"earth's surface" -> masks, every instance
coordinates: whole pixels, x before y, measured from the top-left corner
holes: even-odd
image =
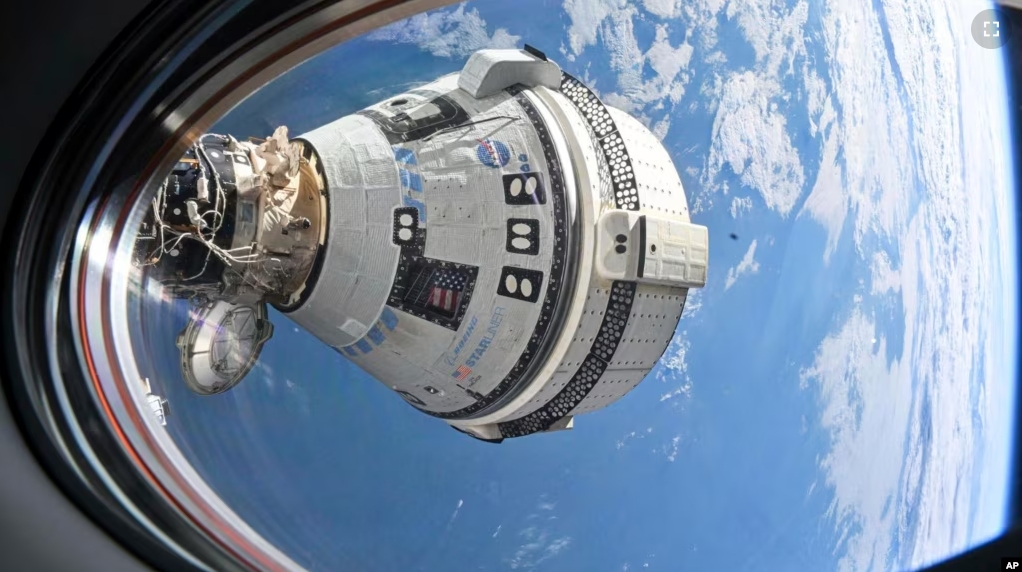
[[[180,381],[170,327],[165,370],[151,377],[156,390],[170,399],[169,431],[220,495],[259,532],[307,568],[326,570],[882,570],[912,568],[958,552],[1002,531],[1005,519],[1011,416],[1016,278],[1010,144],[1001,53],[977,46],[968,29],[983,5],[953,0],[934,2],[819,0],[791,2],[704,0],[527,0],[454,6],[412,18],[335,48],[264,88],[223,119],[214,132],[265,137],[281,124],[297,134],[454,70],[477,48],[534,45],[593,87],[606,103],[634,113],[663,140],[683,178],[695,221],[711,229],[711,274],[706,288],[691,297],[669,352],[648,379],[616,405],[578,419],[573,431],[507,441],[498,447],[474,441],[415,410],[281,315],[254,372],[232,392],[216,397],[193,396]]]

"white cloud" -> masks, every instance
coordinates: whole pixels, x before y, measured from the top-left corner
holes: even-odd
[[[692,386],[691,381],[686,381],[684,384],[672,391],[662,394],[659,400],[661,402],[670,400],[681,395],[690,398]]]
[[[708,65],[715,66],[719,66],[723,65],[727,62],[727,58],[725,53],[721,51],[716,51],[709,54],[704,58],[704,62]]]
[[[990,119],[997,102],[976,88],[1000,74],[995,59],[972,47],[968,29],[949,24],[972,18],[971,7],[954,3],[918,5],[884,4],[888,40],[895,50],[892,67],[881,23],[870,8],[836,1],[823,10],[824,41],[830,66],[831,97],[835,111],[823,145],[823,166],[804,210],[828,229],[828,256],[847,219],[851,222],[856,249],[872,270],[868,292],[901,294],[904,326],[903,357],[887,364],[888,341],[863,310],[856,310],[840,329],[823,341],[802,381],[813,380],[823,406],[822,426],[831,435],[832,447],[821,463],[826,485],[836,493],[829,514],[843,534],[841,570],[891,567],[916,569],[958,551],[977,539],[968,538],[969,517],[978,503],[969,490],[978,481],[975,451],[986,430],[972,421],[975,410],[984,408],[969,393],[985,394],[1000,366],[988,361],[997,333],[987,327],[999,321],[995,301],[1002,291],[995,255],[998,209],[993,205],[1011,177],[992,168],[1004,152],[999,122]],[[892,243],[901,263],[897,268],[887,254],[874,252],[869,235]],[[901,554],[891,551],[894,535],[900,536]],[[914,212],[908,208],[918,191],[920,204]],[[919,28],[928,30],[921,46]],[[968,115],[946,111],[965,108]]]
[[[573,55],[580,55],[586,47],[595,44],[600,25],[606,18],[615,12],[619,12],[627,6],[627,0],[565,0],[563,8],[568,15],[571,23],[568,29],[569,46]]]
[[[752,197],[733,197],[729,211],[732,217],[736,219],[744,212],[750,212],[752,208]]]
[[[651,130],[658,139],[663,141],[669,131],[671,123],[670,115],[666,115],[653,126]]]
[[[667,376],[669,371],[670,376],[676,378],[683,375],[687,376],[687,366],[686,357],[690,344],[687,338],[687,331],[682,331],[680,335],[676,334],[660,362],[668,372],[660,372]],[[661,378],[662,382],[666,379]]]
[[[463,499],[459,499],[455,509],[450,517],[448,522],[447,529],[450,530],[454,522],[458,515],[460,510],[464,503]]]
[[[712,140],[703,182],[712,188],[725,165],[735,173],[744,186],[754,189],[760,194],[768,207],[785,216],[791,211],[801,193],[804,182],[804,171],[798,154],[787,131],[787,119],[772,100],[780,93],[779,84],[772,78],[749,71],[731,74],[722,85],[720,98],[712,128]]]
[[[669,462],[673,462],[676,460],[678,452],[678,448],[680,440],[680,435],[676,435],[678,436],[673,437],[669,445],[665,445],[663,448],[663,452],[665,453],[666,457]]]
[[[758,272],[760,266],[758,262],[754,260],[755,253],[758,242],[754,239],[743,257],[737,266],[729,269],[725,281],[725,290],[730,289],[743,274],[754,274]]]
[[[685,303],[682,314],[682,320],[691,319],[698,315],[703,306],[704,289],[694,289],[687,292]]]
[[[497,529],[495,531],[492,535],[492,538],[496,538],[500,532],[502,527],[502,525],[498,525]]]
[[[833,520],[843,543],[834,550],[847,553],[838,566],[841,571],[890,568],[890,549],[895,522],[894,511],[884,511],[885,503],[894,501],[904,452],[902,439],[890,437],[903,434],[908,424],[912,401],[910,370],[897,361],[888,369],[885,358],[886,340],[874,353],[871,341],[878,334],[872,322],[857,310],[839,330],[824,340],[817,351],[814,364],[801,375],[803,383],[810,383],[817,389],[822,409],[821,427],[830,433],[831,449],[820,462],[826,484],[834,490],[834,498],[826,516]]]
[[[529,527],[522,530],[519,534],[524,540],[508,563],[511,569],[515,570],[519,569],[530,570],[535,568],[545,561],[555,557],[570,546],[573,539],[569,536],[553,537],[548,530],[540,530],[535,527]]]
[[[646,114],[658,111],[663,117],[653,127],[654,133],[663,138],[671,123],[664,120],[670,113],[663,114],[664,106],[677,104],[685,93],[685,86],[690,78],[687,71],[694,49],[686,40],[673,46],[669,39],[671,21],[657,24],[652,45],[643,53],[635,35],[634,20],[642,17],[637,7],[622,0],[565,0],[564,8],[571,22],[568,30],[570,54],[577,56],[599,40],[609,57],[609,66],[616,76],[616,85],[612,88],[604,87],[600,96],[605,103],[636,115],[650,123]],[[654,0],[651,8],[665,14],[677,8],[677,0]],[[643,70],[647,66],[654,72],[651,79],[643,79]]]
[[[611,56],[610,65],[617,74],[617,91],[607,94],[618,106],[633,113],[645,110],[658,110],[665,104],[677,104],[683,96],[689,77],[682,72],[688,68],[694,48],[685,42],[673,47],[668,40],[669,29],[667,24],[657,25],[653,45],[644,54],[639,48],[634,34],[633,19],[635,12],[633,8],[613,15],[605,25],[604,44]],[[648,64],[655,74],[648,81],[643,79],[643,69]]]
[[[900,280],[900,275],[896,269],[892,269],[889,255],[884,251],[878,251],[874,253],[872,261],[871,293],[875,295],[890,292],[898,293],[901,289]]]
[[[686,0],[681,3],[681,9],[688,23],[690,33],[705,51],[709,51],[717,42],[717,31],[718,17],[724,6],[726,0]]]
[[[643,0],[643,7],[649,12],[663,19],[672,19],[677,18],[680,14],[681,0]]]
[[[881,25],[871,6],[834,2],[823,9],[823,43],[827,56],[831,92],[820,101],[822,88],[815,76],[807,71],[804,80],[809,95],[811,119],[817,115],[821,131],[829,126],[823,143],[820,169],[802,211],[824,225],[829,236],[824,258],[829,259],[848,217],[852,217],[856,245],[871,231],[890,238],[907,223],[910,198],[914,188],[915,152],[920,151],[920,164],[924,171],[960,170],[960,161],[940,142],[954,140],[951,115],[942,110],[954,108],[947,98],[946,79],[929,78],[926,88],[909,76],[901,83],[891,64]],[[956,55],[944,53],[940,45],[947,35],[930,37],[932,50],[924,54],[919,47],[917,29],[891,25],[889,13],[889,36],[895,47],[895,58],[902,73],[917,67],[952,67]],[[913,135],[909,130],[909,111],[905,106],[902,89],[915,96],[910,98],[915,117],[917,149],[912,148]],[[923,180],[927,188],[948,184],[944,173],[944,181],[935,174]],[[884,11],[916,10],[918,6],[906,6]],[[943,77],[954,77],[954,70],[941,70]],[[934,101],[941,101],[938,109],[933,106]],[[942,57],[948,64],[938,64]]]
[[[803,73],[803,83],[806,94],[806,108],[810,123],[810,135],[815,137],[819,132],[827,127],[832,118],[832,107],[828,113],[824,114],[825,107],[830,105],[830,101],[827,97],[827,88],[825,82],[817,73],[815,68],[809,67],[807,60]]]
[[[693,47],[687,43],[682,43],[675,47],[670,44],[668,38],[669,29],[665,23],[657,26],[653,44],[645,55],[645,59],[656,73],[656,76],[645,89],[652,92],[646,95],[653,102],[663,94],[669,94],[672,98],[677,95],[674,89],[675,82],[680,72],[688,67],[693,53]]]
[[[838,151],[842,143],[840,135],[835,131],[828,136],[823,146],[821,163],[812,189],[799,214],[808,213],[827,230],[827,239],[824,252],[824,261],[828,260],[836,247],[837,241],[842,232],[849,205],[849,199],[846,192],[842,189],[844,172],[842,168],[837,162]]]
[[[556,508],[556,502],[549,501],[545,494],[540,496],[536,510],[525,517],[525,522],[531,523],[520,530],[517,535],[523,540],[514,553],[506,562],[511,569],[532,570],[544,562],[557,556],[571,545],[573,539],[569,536],[556,533],[557,517],[550,514]]]
[[[690,347],[687,331],[676,332],[676,333],[664,354],[655,367],[655,376],[660,382],[673,384],[675,387],[660,396],[659,402],[671,401],[671,405],[676,407],[685,400],[674,400],[674,398],[683,395],[687,398],[691,398],[693,385],[688,373],[687,353]],[[684,407],[684,402],[680,406]]]
[[[571,539],[567,537],[562,537],[557,539],[556,539],[549,544],[546,549],[549,554],[553,555],[557,554],[570,545]]]
[[[669,402],[670,407],[684,409],[692,398],[693,384],[688,373],[687,353],[690,347],[686,330],[676,333],[670,344],[655,368],[655,377],[663,383],[671,383],[674,388],[660,394],[659,403]],[[684,399],[675,399],[682,396]]]
[[[727,5],[726,16],[730,19],[735,19],[744,36],[754,49],[758,66],[765,74],[772,77],[781,72],[781,66],[785,65],[784,74],[791,73],[795,57],[805,52],[805,45],[802,33],[808,14],[808,3],[804,0],[800,0],[787,12],[787,5],[768,0],[753,0],[741,2],[732,2]]]
[[[974,194],[977,189],[987,190],[967,199],[970,203],[986,197],[990,205],[964,205],[970,211],[957,213],[971,221],[969,232],[954,232],[953,241],[964,235],[987,246],[987,251],[976,255],[975,264],[962,273],[970,290],[979,287],[990,290],[976,321],[989,326],[982,327],[987,338],[980,359],[986,379],[979,389],[976,404],[982,427],[983,466],[976,482],[984,483],[976,496],[977,513],[970,543],[984,542],[1003,531],[1007,488],[999,486],[1009,473],[1013,447],[1010,443],[1015,427],[1015,389],[1017,349],[1017,322],[1009,317],[1017,316],[1017,227],[1013,169],[1016,163],[1012,156],[1011,127],[1006,98],[990,97],[996,93],[1008,93],[1002,57],[997,50],[975,50],[967,29],[954,27],[958,51],[973,57],[959,62],[960,108],[970,111],[962,115],[963,160],[964,174],[959,187],[945,189],[949,195]],[[980,10],[990,7],[974,0],[950,4],[959,9],[950,21],[969,21]],[[943,215],[956,213],[958,206]]]
[[[415,44],[421,49],[439,57],[456,58],[464,58],[481,48],[516,48],[522,38],[511,34],[504,28],[497,28],[492,35],[487,32],[487,25],[475,9],[465,10],[465,3],[452,10],[438,10],[417,15],[394,23],[369,34],[367,38],[371,40]]]
[[[735,21],[756,54],[754,69],[722,77],[714,73],[702,84],[701,93],[709,112],[715,113],[711,149],[703,179],[707,194],[727,191],[718,179],[722,169],[727,166],[738,176],[744,186],[754,189],[762,195],[768,207],[786,217],[801,195],[804,182],[804,171],[798,154],[787,132],[787,116],[778,110],[777,102],[785,100],[789,94],[780,92],[780,80],[793,73],[795,59],[806,55],[806,49],[802,31],[808,16],[808,4],[801,0],[789,9],[769,0],[754,0],[749,2],[732,2],[727,4],[725,17]],[[707,58],[707,65],[718,65],[723,62],[723,53],[713,52]],[[695,206],[703,206],[698,198]]]
[[[625,447],[630,440],[637,439],[644,439],[647,433],[643,433],[635,431],[631,431],[623,437],[616,442],[616,448],[619,450]]]

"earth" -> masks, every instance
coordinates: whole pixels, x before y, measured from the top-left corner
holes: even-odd
[[[165,368],[151,377],[155,390],[170,399],[169,430],[206,480],[252,527],[302,565],[312,570],[901,570],[932,563],[990,539],[1006,527],[1016,331],[1013,179],[1003,54],[976,44],[969,27],[986,3],[955,0],[912,2],[665,0],[528,0],[460,4],[410,18],[341,45],[294,69],[241,103],[212,130],[237,136],[267,136],[280,124],[298,134],[462,67],[467,57],[479,48],[535,46],[594,89],[604,102],[641,118],[669,149],[689,197],[694,221],[710,228],[711,258],[708,285],[691,296],[669,351],[643,384],[609,408],[577,419],[574,430],[490,445],[467,438],[412,408],[335,352],[275,313],[276,331],[252,374],[231,392],[209,398],[191,394],[179,379],[170,327]]]

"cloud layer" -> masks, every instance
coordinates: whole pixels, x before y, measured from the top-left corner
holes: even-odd
[[[531,523],[518,532],[518,537],[522,540],[515,552],[505,563],[513,570],[531,570],[562,553],[572,545],[572,538],[567,535],[556,534],[551,523],[556,521],[556,517],[553,512],[557,504],[548,501],[542,496],[534,511],[527,516],[525,521]]]
[[[745,274],[754,274],[758,272],[760,265],[754,258],[757,246],[757,242],[754,238],[750,244],[745,254],[737,266],[729,269],[725,281],[725,290],[729,289],[737,282],[738,278]]]
[[[465,58],[477,50],[487,48],[513,48],[518,47],[521,37],[509,34],[505,28],[498,28],[492,34],[488,33],[486,23],[475,9],[466,10],[462,4],[452,10],[439,10],[416,15],[410,18],[396,22],[372,33],[367,36],[369,40],[413,44],[437,57],[458,58]]]
[[[672,28],[680,23],[675,18],[681,8],[678,0],[647,0],[645,7],[650,13],[640,12],[639,8],[623,0],[565,0],[564,7],[571,23],[568,29],[568,44],[561,51],[570,61],[584,54],[587,48],[599,42],[605,51],[598,56],[603,66],[606,57],[616,82],[611,87],[586,79],[595,88],[605,103],[629,112],[643,120],[662,140],[667,134],[671,125],[669,114],[662,114],[679,103],[691,78],[689,68],[695,48],[686,41],[671,40]],[[636,36],[635,22],[651,14],[665,19],[655,23],[654,37],[650,46],[643,51]],[[663,118],[654,124],[649,118],[654,114]]]
[[[989,156],[963,160],[970,150],[985,148],[996,157],[997,136],[983,116],[994,101],[969,92],[984,81],[967,80],[959,74],[985,75],[988,82],[998,73],[994,60],[969,48],[968,29],[949,25],[972,17],[971,7],[952,2],[911,5],[883,1],[879,13],[866,6],[834,1],[823,7],[823,42],[830,71],[824,76],[807,70],[804,77],[813,125],[823,137],[820,169],[802,213],[821,223],[829,234],[825,256],[829,258],[846,224],[852,223],[856,251],[872,271],[867,294],[901,296],[904,356],[887,364],[888,342],[861,300],[844,324],[820,344],[814,363],[802,375],[819,394],[823,425],[829,432],[833,446],[819,465],[836,496],[829,512],[842,536],[840,570],[916,568],[966,547],[974,501],[970,489],[977,479],[976,450],[984,438],[972,412],[988,410],[989,405],[971,395],[986,384],[980,365],[991,349],[986,325],[999,320],[989,313],[1001,286],[995,258],[985,254],[994,235],[989,213],[996,212],[991,193],[969,190],[1005,188],[1005,179],[991,181]],[[964,106],[978,111],[970,116],[946,112]],[[876,244],[887,244],[900,263]],[[891,551],[897,538],[901,553]]]

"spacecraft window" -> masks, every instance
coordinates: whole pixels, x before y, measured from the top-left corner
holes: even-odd
[[[739,2],[476,1],[442,6],[435,1],[211,3],[156,30],[172,0],[138,23],[144,58],[114,49],[110,75],[95,73],[66,133],[40,148],[9,234],[19,238],[4,276],[13,351],[0,364],[27,379],[14,411],[34,420],[25,433],[54,443],[40,453],[105,508],[100,522],[120,539],[180,556],[179,570],[838,570],[918,568],[993,537],[1007,528],[1016,397],[1018,260],[1013,144],[1002,53],[970,44],[968,0],[914,3],[778,0],[767,11]],[[478,49],[493,75],[517,59],[524,41],[545,43],[544,70],[561,69],[560,83],[520,84],[479,99],[460,89],[457,74]],[[158,39],[182,51],[167,55]]]

